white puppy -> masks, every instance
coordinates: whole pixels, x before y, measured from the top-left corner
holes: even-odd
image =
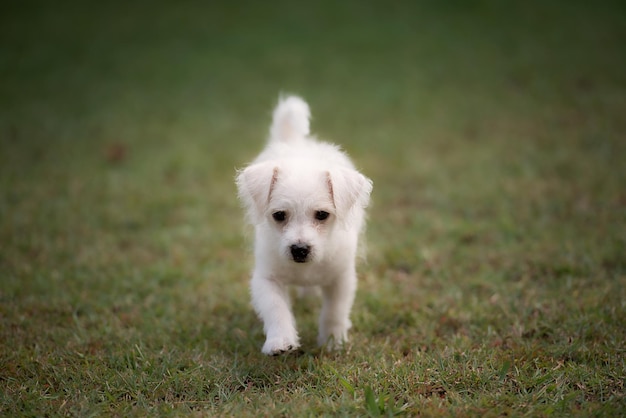
[[[266,148],[249,166],[238,173],[237,180],[239,195],[246,208],[249,222],[255,226],[255,265],[251,281],[251,290],[253,306],[263,322],[266,339],[261,352],[270,355],[276,355],[299,348],[299,341],[287,286],[321,286],[323,303],[319,323],[318,344],[335,348],[345,342],[351,323],[349,317],[356,289],[356,263],[357,245],[373,183],[356,170],[347,155],[334,145],[317,141],[309,135],[309,107],[302,99],[292,96],[281,100],[274,111],[269,140]]]

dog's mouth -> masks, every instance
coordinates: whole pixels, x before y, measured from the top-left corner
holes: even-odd
[[[304,263],[308,261],[311,250],[311,246],[304,244],[295,244],[290,246],[290,251],[293,261],[297,263]]]

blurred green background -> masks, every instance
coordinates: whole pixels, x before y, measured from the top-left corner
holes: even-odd
[[[400,412],[463,415],[491,411],[534,415],[624,412],[624,302],[626,298],[626,6],[620,2],[389,1],[250,2],[26,2],[5,2],[0,8],[0,368],[3,414],[136,414],[207,409],[215,414],[368,414]],[[342,357],[326,357],[314,349],[316,302],[296,307],[306,354],[273,363],[259,356],[262,330],[248,303],[247,279],[252,260],[233,181],[236,168],[245,165],[262,147],[279,93],[301,94],[311,105],[313,133],[342,145],[375,185],[368,229],[368,258],[360,270],[361,282],[354,311],[354,347]],[[277,378],[306,390],[278,394]],[[372,364],[368,371],[353,369],[354,364]]]

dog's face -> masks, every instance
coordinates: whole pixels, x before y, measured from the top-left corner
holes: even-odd
[[[237,179],[239,194],[247,208],[250,221],[261,228],[256,228],[263,236],[257,236],[257,245],[262,245],[284,260],[297,263],[311,263],[323,259],[334,246],[329,243],[336,228],[351,228],[351,210],[355,205],[366,206],[372,183],[357,171],[343,168],[337,169],[323,169],[305,160],[297,161],[268,161],[251,165],[240,173]]]

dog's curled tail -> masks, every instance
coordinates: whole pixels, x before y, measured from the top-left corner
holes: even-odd
[[[310,112],[308,104],[302,99],[296,96],[289,96],[281,98],[273,113],[273,119],[270,130],[270,142],[274,141],[289,142],[303,138],[309,135],[309,126]]]

